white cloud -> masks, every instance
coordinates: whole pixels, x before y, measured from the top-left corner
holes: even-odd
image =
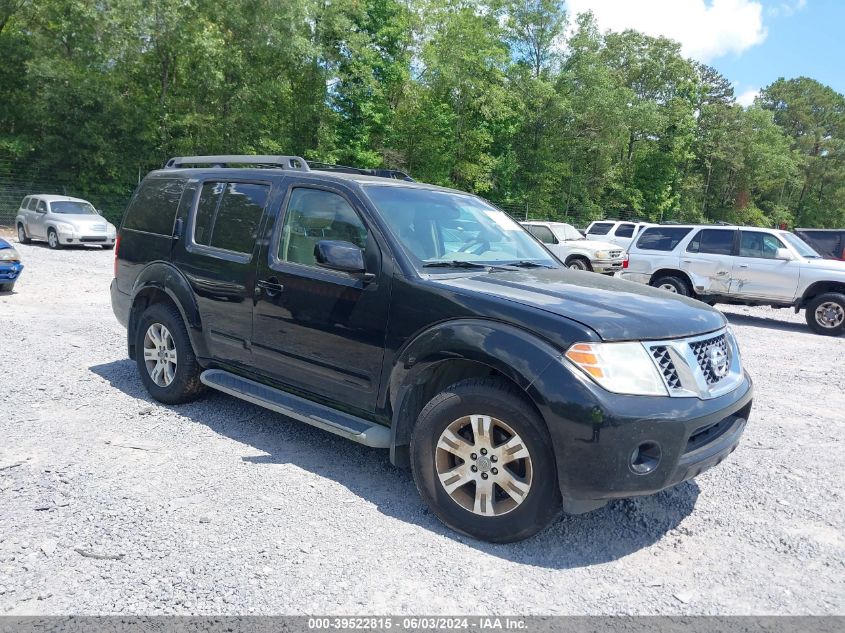
[[[736,96],[736,101],[744,107],[748,107],[752,105],[756,97],[759,96],[760,92],[758,89],[750,89],[743,92]]]
[[[767,8],[766,13],[773,17],[789,17],[802,10],[807,5],[807,0],[784,0],[778,4]]]
[[[740,53],[764,41],[767,35],[763,22],[763,7],[761,1],[753,0],[565,0],[570,16],[587,11],[593,12],[602,30],[621,31],[627,29],[634,29],[652,36],[666,36],[681,43],[684,54],[695,59],[706,61],[731,53]],[[802,0],[795,0],[791,5],[803,5]]]

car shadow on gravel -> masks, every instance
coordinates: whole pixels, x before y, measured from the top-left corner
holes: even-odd
[[[742,314],[730,313],[723,313],[731,324],[736,325],[750,326],[783,331],[796,332],[812,335],[812,333],[805,323],[797,323],[770,318]]]
[[[486,543],[457,533],[444,526],[422,503],[409,472],[389,464],[387,451],[366,447],[221,393],[211,392],[196,402],[169,408],[151,399],[137,376],[135,363],[127,359],[90,367],[91,371],[128,395],[163,411],[173,411],[222,435],[261,451],[264,455],[243,457],[244,461],[254,464],[291,464],[342,485],[353,494],[374,504],[382,514],[415,525],[493,556],[524,564],[556,569],[579,568],[613,561],[684,532],[680,523],[693,511],[700,489],[693,480],[653,496],[615,501],[601,509],[582,515],[560,515],[550,527],[526,541],[504,545]],[[131,423],[144,418],[127,419],[126,431],[131,433]],[[146,425],[139,425],[139,435],[145,432]],[[354,505],[347,505],[348,512],[354,512]]]

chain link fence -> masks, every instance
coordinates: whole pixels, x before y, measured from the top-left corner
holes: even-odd
[[[127,183],[125,193],[107,194],[88,194],[73,182],[59,182],[37,167],[19,167],[0,159],[0,227],[13,227],[21,201],[28,195],[41,194],[54,194],[81,198],[90,201],[109,221],[118,224],[135,188],[135,183]]]

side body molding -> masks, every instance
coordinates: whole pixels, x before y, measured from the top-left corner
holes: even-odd
[[[425,392],[425,383],[437,366],[450,361],[468,361],[489,367],[501,373],[527,392],[533,382],[553,362],[562,357],[562,353],[552,345],[523,329],[496,321],[480,319],[458,319],[439,323],[413,337],[399,350],[390,375],[388,390],[389,400],[392,404],[391,437],[391,461],[400,466],[404,460],[396,449],[409,445],[413,427],[416,421],[413,411],[418,411],[426,403],[413,401]]]

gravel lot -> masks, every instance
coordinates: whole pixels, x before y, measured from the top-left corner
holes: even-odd
[[[845,338],[829,339],[809,333],[802,315],[763,308],[727,308],[757,390],[752,418],[740,448],[720,467],[658,496],[617,502],[585,516],[559,518],[549,529],[527,542],[502,547],[476,542],[449,531],[424,509],[409,474],[391,467],[385,451],[366,448],[218,393],[186,406],[168,407],[151,402],[126,355],[125,333],[113,317],[108,296],[113,253],[91,248],[50,252],[44,245],[19,246],[26,268],[13,294],[0,294],[0,358],[4,362],[0,392],[0,614],[198,613],[349,614],[845,614],[845,553],[843,483],[845,468]]]

